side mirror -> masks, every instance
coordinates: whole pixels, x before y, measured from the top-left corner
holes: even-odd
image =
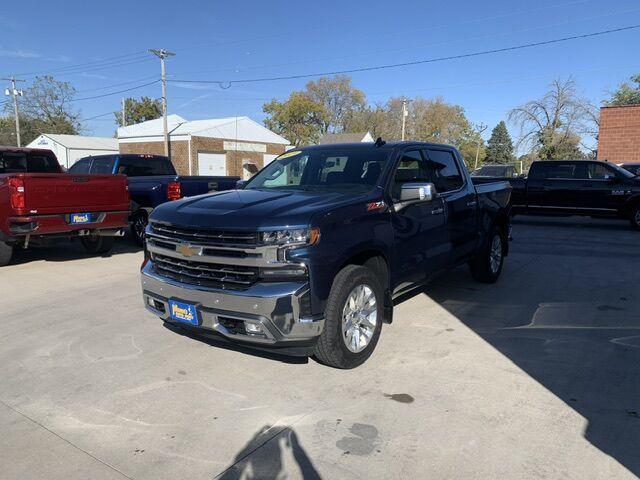
[[[240,180],[236,181],[236,189],[243,189],[247,182],[247,180]]]
[[[401,186],[400,201],[394,205],[395,211],[398,212],[410,205],[418,203],[431,202],[436,197],[437,193],[433,183],[406,183]]]

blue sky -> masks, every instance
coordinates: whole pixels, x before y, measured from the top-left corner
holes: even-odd
[[[376,3],[368,1],[284,1],[204,2],[149,1],[67,2],[22,1],[18,7],[0,11],[0,75],[41,72],[72,83],[78,90],[77,98],[102,95],[152,81],[159,72],[159,61],[143,51],[149,48],[166,48],[178,54],[167,63],[169,78],[226,80],[302,74],[396,63],[480,51],[640,24],[640,5],[637,0],[545,0],[534,2],[451,0],[447,1],[403,0]],[[640,29],[601,37],[462,60],[353,74],[353,84],[365,92],[370,103],[382,102],[391,95],[440,96],[463,107],[471,121],[494,126],[509,109],[541,95],[551,80],[573,76],[582,94],[598,105],[615,86],[640,70]],[[169,84],[169,111],[191,119],[244,115],[262,121],[262,104],[272,98],[285,98],[292,90],[303,88],[308,79],[235,85],[225,90],[215,85]],[[125,93],[73,103],[85,119],[119,109],[121,96],[160,96],[160,86],[156,84]],[[109,115],[85,122],[87,133],[112,136],[116,124]],[[105,67],[105,59],[119,57]],[[509,126],[514,137],[519,133]],[[28,81],[34,75],[22,75]]]

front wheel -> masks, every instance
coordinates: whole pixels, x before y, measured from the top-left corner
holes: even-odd
[[[347,369],[355,368],[365,362],[373,352],[380,336],[383,314],[383,290],[377,278],[371,270],[361,266],[349,265],[340,271],[334,280],[325,311],[325,325],[316,345],[315,356],[322,363],[336,368]]]
[[[639,203],[632,208],[630,219],[631,224],[634,229],[640,230],[640,203]]]
[[[484,283],[495,283],[499,277],[501,273],[504,261],[504,254],[505,250],[504,245],[505,237],[499,229],[494,228],[489,232],[488,241],[478,254],[469,264],[472,276],[478,281]]]
[[[96,254],[103,254],[109,252],[112,248],[115,242],[115,237],[99,236],[94,237],[83,237],[81,241],[83,246],[87,252],[87,253],[95,255]]]
[[[9,264],[13,255],[13,250],[14,250],[12,246],[0,241],[0,267],[5,266]]]

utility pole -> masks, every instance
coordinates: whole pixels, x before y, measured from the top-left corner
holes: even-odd
[[[479,137],[477,146],[475,159],[474,170],[478,168],[479,152],[482,139],[481,135],[488,127],[488,125],[481,123],[478,126],[478,133]]]
[[[403,98],[402,103],[402,123],[401,140],[404,141],[405,139],[406,119],[408,115],[407,106],[407,100]]]
[[[24,80],[18,80],[13,76],[9,78],[4,78],[1,80],[11,81],[11,89],[6,89],[5,93],[8,97],[10,94],[13,98],[13,102],[15,121],[15,125],[17,146],[21,147],[20,127],[19,120],[18,96],[23,96],[23,91],[16,88],[16,82],[24,82]]]
[[[163,49],[149,49],[149,52],[160,58],[161,64],[162,101],[163,118],[164,140],[164,145],[165,155],[169,157],[169,140],[168,136],[167,113],[166,77],[165,60],[168,56],[173,56],[176,54]]]
[[[124,98],[122,98],[122,127],[126,127],[126,99]]]

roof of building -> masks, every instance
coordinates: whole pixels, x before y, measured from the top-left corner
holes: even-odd
[[[51,134],[43,133],[42,136],[46,137],[53,141],[62,145],[67,148],[76,149],[112,150],[118,151],[118,142],[116,138],[75,135],[63,134]],[[37,143],[40,137],[38,137],[28,145],[37,147]]]
[[[358,142],[373,142],[374,140],[369,132],[359,132],[355,133],[339,133],[325,134],[320,140],[319,144],[336,144]]]
[[[184,135],[190,135],[224,139],[290,145],[289,141],[283,137],[273,132],[250,118],[245,116],[189,121],[178,115],[167,115],[168,132],[171,136]],[[126,139],[163,135],[163,123],[161,118],[125,127],[118,128],[118,139]]]

